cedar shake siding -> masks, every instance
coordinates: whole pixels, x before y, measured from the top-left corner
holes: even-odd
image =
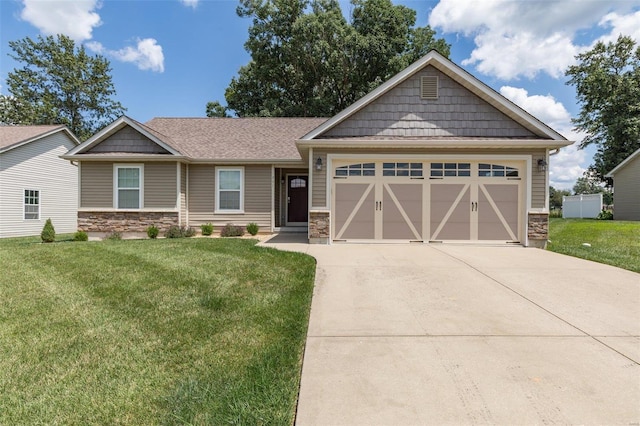
[[[114,187],[113,176],[114,164],[128,164],[123,162],[83,162],[80,167],[81,181],[80,209],[114,209]],[[144,210],[163,209],[176,209],[176,190],[177,186],[175,162],[146,162],[144,166],[143,178],[144,184]]]
[[[158,145],[131,127],[126,126],[86,152],[91,154],[102,153],[130,153],[153,154],[168,154],[168,151]]]
[[[377,99],[373,102],[323,134],[323,138],[375,136],[434,137],[484,137],[535,138],[539,137],[520,125],[452,79],[432,66],[428,66]],[[421,99],[421,80],[422,76],[437,76],[439,88],[437,100]]]
[[[215,213],[216,181],[216,165],[207,165],[191,164],[189,168],[189,224],[194,227],[206,223],[212,223],[217,229],[229,223],[241,226],[245,226],[249,223],[253,222],[257,223],[262,231],[271,231],[272,187],[271,165],[251,165],[239,166],[244,168],[244,213]],[[224,167],[234,167],[225,163]]]

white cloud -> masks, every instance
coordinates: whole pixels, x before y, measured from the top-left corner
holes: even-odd
[[[188,7],[192,7],[194,9],[196,8],[199,2],[199,0],[180,0],[184,5]]]
[[[39,29],[43,34],[48,35],[64,34],[78,42],[91,39],[93,29],[101,24],[101,20],[99,14],[94,11],[101,7],[99,0],[52,0],[48,1],[40,0],[23,0],[24,8],[21,13],[21,18]]]
[[[577,141],[572,145],[561,149],[559,153],[550,157],[549,171],[550,179],[550,185],[558,189],[571,189],[575,183],[576,179],[582,176],[590,157],[586,151],[577,149],[577,145],[585,135],[574,131],[571,122],[571,116],[562,103],[558,101],[551,95],[529,95],[526,89],[508,86],[504,86],[499,89],[501,94],[558,132],[571,141]]]
[[[428,24],[447,33],[460,33],[473,38],[476,46],[462,65],[475,65],[480,72],[507,80],[524,76],[530,78],[542,71],[555,78],[561,77],[565,69],[574,62],[574,56],[586,48],[575,41],[577,34],[582,30],[591,28],[605,18],[601,25],[609,25],[618,28],[639,31],[637,15],[623,15],[630,9],[640,5],[639,0],[619,0],[614,2],[603,0],[586,1],[582,0],[531,0],[527,1],[497,0],[470,1],[466,0],[441,0],[432,11]]]
[[[140,70],[149,70],[160,73],[164,72],[164,58],[162,46],[158,45],[156,40],[152,38],[147,38],[145,39],[137,39],[137,46],[128,46],[122,49],[115,51],[109,51],[109,54],[120,61],[134,63]]]
[[[599,23],[600,27],[611,27],[611,32],[608,34],[600,37],[599,41],[608,42],[615,41],[619,35],[626,35],[631,37],[640,43],[640,11],[635,11],[637,12],[623,15],[613,12],[608,14],[603,17]]]

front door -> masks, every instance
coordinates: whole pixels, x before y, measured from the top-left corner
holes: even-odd
[[[308,175],[287,175],[287,219],[286,221],[288,226],[306,225],[308,221]]]

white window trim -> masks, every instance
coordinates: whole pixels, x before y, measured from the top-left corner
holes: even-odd
[[[113,165],[113,203],[114,209],[121,210],[125,210],[136,211],[144,209],[144,164],[138,163],[117,163]],[[139,193],[139,208],[119,208],[118,185],[118,170],[122,168],[137,168],[140,170]]]
[[[40,221],[41,215],[41,206],[42,204],[41,191],[40,189],[32,188],[23,188],[23,190],[21,194],[22,196],[22,207],[23,205],[22,219],[25,221]],[[26,211],[25,195],[25,191],[37,191],[38,193],[38,217],[35,219],[28,219],[25,217]]]
[[[244,189],[245,171],[243,166],[228,167],[224,166],[220,166],[215,168],[215,213],[220,214],[226,214],[230,213],[237,214],[244,214]],[[239,209],[221,209],[219,204],[220,200],[220,195],[219,197],[220,190],[219,185],[220,179],[219,177],[220,171],[240,171],[240,202]]]

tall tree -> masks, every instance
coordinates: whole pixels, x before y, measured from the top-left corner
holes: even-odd
[[[8,74],[7,85],[10,93],[16,100],[16,111],[19,121],[24,124],[66,124],[82,141],[126,111],[121,104],[113,99],[116,94],[110,73],[111,69],[108,60],[100,55],[94,56],[88,55],[83,46],[77,47],[72,39],[63,35],[44,37],[40,36],[34,41],[28,37],[17,41],[12,41],[8,44],[14,52],[11,57],[23,65]]]
[[[573,191],[574,195],[587,194],[594,194],[603,193],[603,202],[605,205],[609,205],[613,204],[613,195],[612,191],[606,188],[594,170],[586,170],[583,174],[583,176],[577,179],[573,187]]]
[[[237,12],[239,16],[253,18],[245,48],[251,55],[251,61],[239,71],[238,76],[233,78],[225,93],[228,107],[241,116],[330,116],[341,110],[432,49],[436,49],[445,56],[449,55],[450,46],[442,39],[435,39],[435,32],[428,27],[415,27],[416,12],[404,6],[393,5],[390,0],[352,0],[352,11],[350,23],[344,16],[337,0],[242,0]]]
[[[570,79],[567,84],[574,85],[581,108],[579,115],[572,120],[577,129],[586,132],[587,136],[581,143],[581,149],[590,145],[598,146],[592,167],[600,180],[621,161],[640,147],[640,49],[632,38],[621,35],[616,42],[604,43],[598,42],[592,49],[577,56],[578,64],[568,68],[566,74]]]
[[[549,190],[549,208],[552,210],[561,209],[563,204],[563,196],[571,196],[571,191],[567,190],[561,190],[557,189],[550,185]]]
[[[227,107],[223,106],[217,101],[207,102],[206,109],[206,117],[216,117],[225,118],[229,117],[227,111]]]

